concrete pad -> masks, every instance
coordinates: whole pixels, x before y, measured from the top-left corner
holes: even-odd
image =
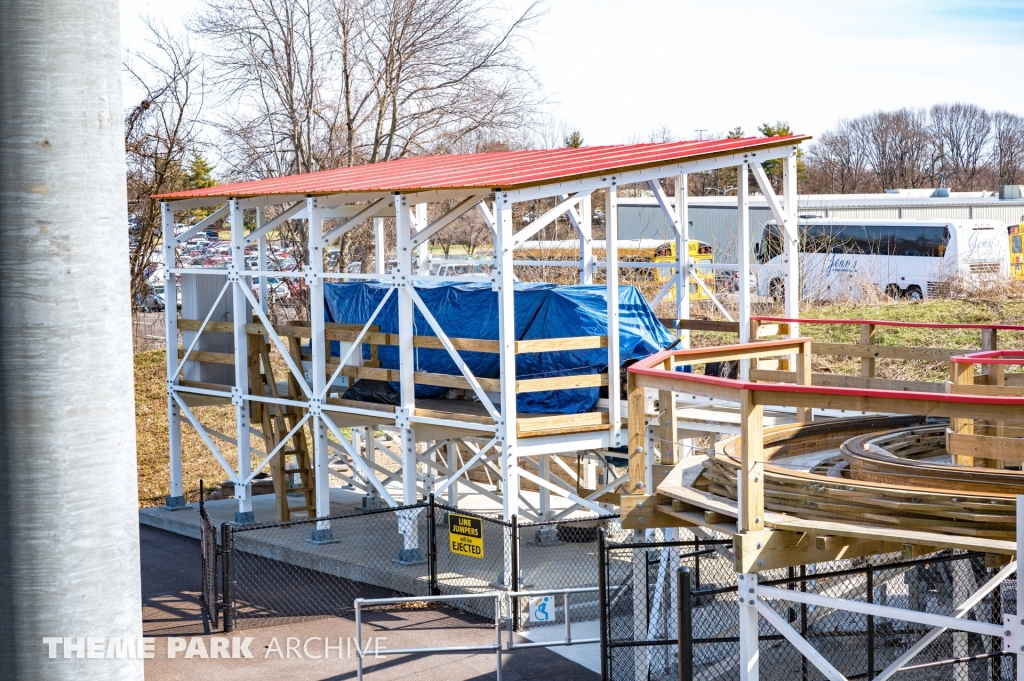
[[[601,672],[600,649],[600,643],[551,647],[549,650],[597,674]],[[524,638],[532,642],[556,642],[565,640],[564,624],[532,628],[527,631],[520,632]],[[583,640],[600,637],[600,627],[598,619],[589,621],[571,622],[571,635],[574,640]]]

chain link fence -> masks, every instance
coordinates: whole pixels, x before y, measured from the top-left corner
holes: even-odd
[[[625,537],[628,533],[621,530],[618,514],[564,520],[522,524],[517,527],[518,578],[517,591],[542,591],[546,589],[595,588],[599,586],[599,532],[603,530],[606,536]],[[600,603],[596,592],[569,593],[566,597],[573,625],[599,621]],[[558,596],[553,618],[543,622],[529,621],[528,604],[521,599],[513,606],[513,625],[516,630],[549,626],[564,626],[566,616],[563,597]]]
[[[637,536],[624,543],[608,542],[602,565],[606,575],[604,662],[608,679],[678,679],[678,593],[676,569],[689,566],[691,579],[692,678],[710,681],[739,678],[739,609],[735,573],[727,539],[706,540],[686,533],[685,541],[665,541],[656,533],[654,537]],[[898,608],[948,615],[999,571],[986,565],[982,554],[946,551],[916,560],[903,560],[899,553],[762,572],[759,583],[843,599],[866,601]],[[930,627],[839,610],[777,600],[768,603],[848,679],[873,679],[929,632]],[[948,679],[952,681],[992,681],[1015,678],[1013,657],[1001,654],[1001,639],[946,630],[916,655],[895,677],[901,681]],[[760,674],[763,679],[814,681],[826,678],[761,617],[759,627]],[[988,595],[966,615],[971,619],[996,623],[1015,607],[1016,581],[1010,578]]]
[[[202,481],[200,481],[200,497],[199,504],[200,526],[201,580],[200,599],[203,611],[208,619],[211,629],[216,630],[219,625],[219,618],[221,603],[218,596],[218,574],[217,570],[219,550],[216,526],[213,523],[205,507]]]
[[[598,586],[598,528],[619,537],[618,516],[596,517],[532,524],[521,524],[439,504],[431,498],[417,505],[369,510],[324,518],[242,525],[222,524],[222,589],[218,603],[216,553],[209,556],[204,544],[203,593],[221,609],[225,631],[333,616],[351,616],[355,598],[450,595],[445,604],[487,618],[494,618],[494,602],[486,599],[458,599],[459,595],[494,591]],[[572,594],[573,621],[597,620],[600,611],[594,594]],[[513,613],[502,612],[519,628],[526,613],[526,604],[515,604]],[[204,531],[214,538],[208,544],[216,548],[216,530],[204,515]]]

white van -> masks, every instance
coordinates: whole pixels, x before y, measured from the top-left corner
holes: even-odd
[[[1009,257],[1005,225],[999,221],[926,219],[914,220],[882,220],[822,218],[799,220],[800,275],[805,297],[818,300],[855,299],[870,285],[891,296],[917,300],[948,294],[953,282],[965,283],[983,278],[1009,279]],[[773,221],[765,225],[761,238],[754,246],[756,260],[761,266],[756,271],[757,293],[779,299],[783,293],[782,251],[783,247],[781,227]]]

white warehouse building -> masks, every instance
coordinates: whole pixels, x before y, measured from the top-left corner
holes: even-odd
[[[999,220],[1007,224],[1024,223],[1024,202],[1020,186],[1007,186],[996,192],[952,192],[947,189],[901,189],[879,194],[847,194],[799,195],[799,212],[801,217],[885,219],[916,219],[927,218]],[[712,245],[716,262],[736,262],[736,242],[737,198],[728,196],[689,197],[690,237]],[[672,230],[654,196],[631,198],[620,196],[618,207],[619,239],[634,239],[669,240]],[[764,196],[751,195],[749,199],[751,236],[751,243],[757,243],[764,225],[772,218]]]

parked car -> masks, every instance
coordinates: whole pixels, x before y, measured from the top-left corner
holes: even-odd
[[[165,308],[163,297],[153,291],[147,294],[136,296],[134,307],[135,311],[146,312],[163,312]]]
[[[287,300],[291,297],[291,293],[287,283],[276,277],[268,277],[267,280],[268,293],[271,300],[279,302]],[[258,295],[260,277],[253,277],[252,284],[253,295]]]

